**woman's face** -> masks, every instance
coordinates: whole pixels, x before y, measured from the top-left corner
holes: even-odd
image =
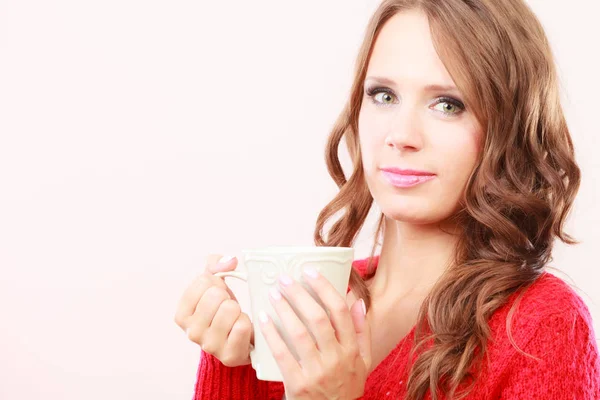
[[[477,160],[482,135],[481,128],[472,113],[464,109],[462,97],[433,47],[427,17],[419,11],[400,12],[386,22],[376,41],[368,67],[364,87],[364,95],[359,116],[359,138],[367,184],[374,199],[386,216],[395,220],[421,224],[435,223],[446,218],[456,212],[459,200]],[[428,175],[418,176],[412,171],[404,171],[400,174],[382,171],[389,168],[397,168],[402,170],[416,170]]]

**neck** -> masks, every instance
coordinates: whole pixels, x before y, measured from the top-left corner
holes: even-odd
[[[384,238],[376,274],[373,278],[370,289],[373,297],[378,298],[396,299],[410,294],[422,296],[427,293],[452,262],[458,237],[456,229],[434,225],[418,225],[390,219],[386,217],[384,225]]]

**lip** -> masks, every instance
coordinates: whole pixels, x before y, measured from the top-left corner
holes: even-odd
[[[436,175],[430,172],[410,169],[402,169],[394,167],[385,167],[380,169],[383,171],[401,175],[418,176],[427,176]]]
[[[393,186],[403,188],[412,187],[433,179],[437,176],[431,172],[408,169],[402,169],[394,167],[388,167],[384,168],[380,168],[385,179]]]

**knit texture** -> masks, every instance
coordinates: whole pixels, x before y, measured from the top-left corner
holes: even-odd
[[[514,400],[528,399],[600,400],[600,357],[589,310],[579,295],[563,280],[548,272],[544,272],[524,294],[512,318],[512,336],[519,349],[540,359],[533,359],[515,349],[509,339],[506,324],[509,309],[517,297],[517,293],[510,296],[506,304],[495,312],[489,321],[492,337],[488,343],[487,356],[481,366],[480,374],[472,391],[466,399],[471,400],[491,399]],[[226,367],[212,355],[201,351],[201,357],[197,373],[194,400],[223,399],[237,400],[249,399],[282,400],[284,393],[283,383],[258,380],[252,366]],[[366,381],[364,400],[389,399],[402,399],[406,392],[405,384],[410,363],[409,354],[415,331],[415,326],[371,373]],[[353,266],[363,277],[366,273],[367,259],[353,261]],[[373,263],[377,266],[378,256]],[[426,399],[432,399],[428,392]]]

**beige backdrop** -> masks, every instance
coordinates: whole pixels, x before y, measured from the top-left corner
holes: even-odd
[[[211,252],[239,254],[241,247],[271,244],[311,244],[316,215],[336,191],[323,162],[324,141],[348,94],[354,60],[365,25],[378,0],[243,1],[55,0],[0,0],[0,399],[121,400],[190,400],[200,351],[172,321],[176,304],[186,285],[202,270],[205,256]],[[597,262],[600,210],[597,205],[600,168],[598,153],[598,71],[600,67],[597,50],[599,4],[589,0],[558,1],[538,0],[530,2],[546,27],[558,58],[564,89],[564,103],[584,175],[570,230],[583,244],[569,248],[558,245],[554,264],[570,275],[592,312],[596,331],[600,331],[600,274]],[[357,256],[367,256],[373,218],[357,245]],[[244,285],[232,283],[247,310]]]

